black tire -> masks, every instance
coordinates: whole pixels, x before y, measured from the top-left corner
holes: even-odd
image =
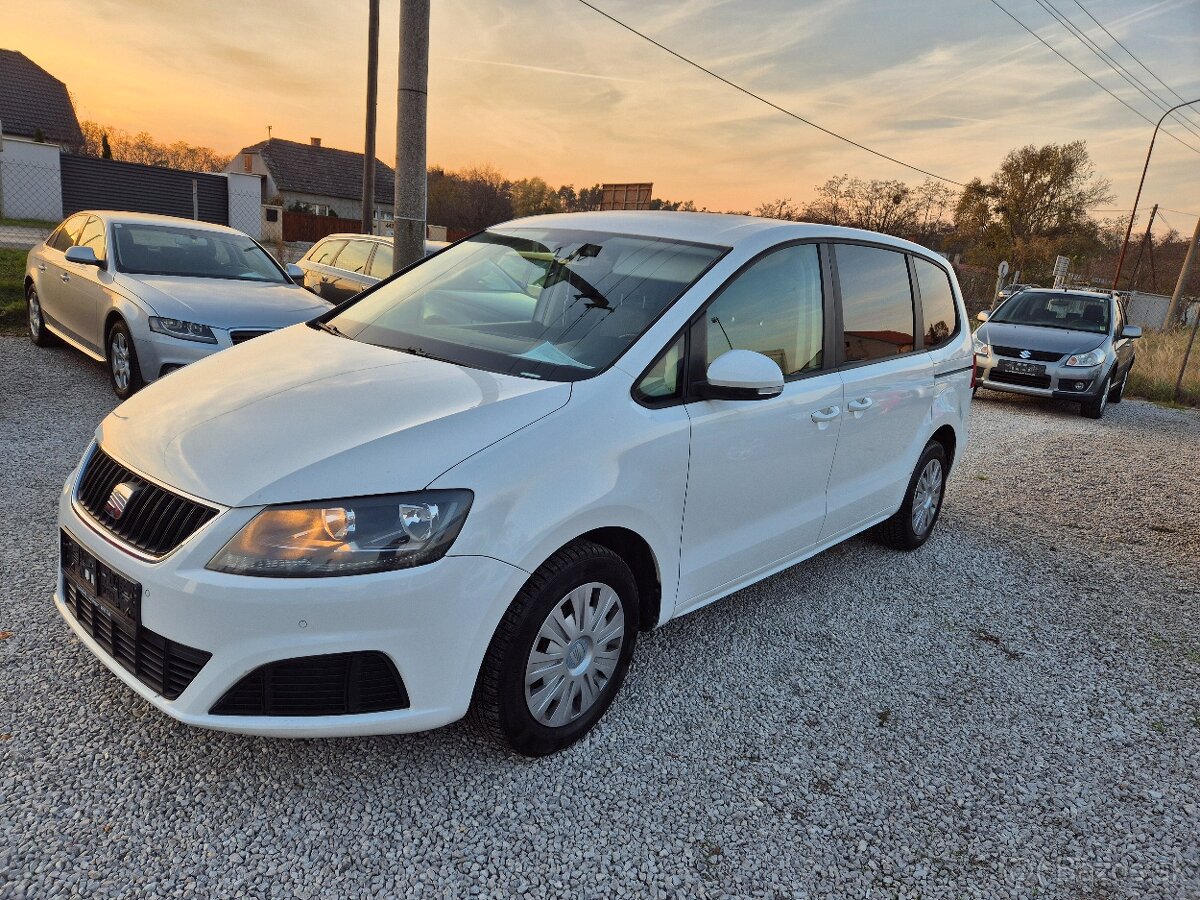
[[[589,541],[578,540],[559,550],[530,577],[499,624],[484,659],[475,690],[470,717],[490,738],[524,756],[539,757],[562,750],[584,736],[605,713],[621,686],[630,663],[638,629],[638,593],[635,579],[627,564],[615,552]],[[531,711],[526,697],[525,676],[530,657],[542,627],[557,605],[564,603],[572,590],[595,581],[614,589],[624,616],[624,630],[616,665],[591,705],[562,726],[550,726],[539,721]]]
[[[912,551],[923,545],[932,533],[940,516],[948,470],[948,463],[945,450],[941,443],[931,440],[922,453],[911,477],[899,510],[890,518],[877,527],[876,534],[882,543],[897,550]],[[937,461],[940,474],[940,484],[935,503],[929,509],[931,516],[921,532],[914,526],[914,505],[922,475],[933,461]]]
[[[1132,360],[1126,369],[1119,383],[1111,388],[1108,397],[1109,404],[1118,404],[1122,401],[1129,374],[1132,368],[1133,363]]]
[[[26,288],[25,295],[27,307],[27,320],[29,337],[33,344],[39,347],[48,347],[60,344],[61,340],[46,327],[43,313],[41,309],[40,300],[35,286],[31,284]]]
[[[1103,415],[1109,400],[1109,395],[1112,389],[1112,373],[1108,374],[1096,396],[1087,398],[1081,402],[1080,411],[1083,416],[1092,419],[1100,419]]]
[[[117,319],[110,328],[106,336],[105,345],[110,382],[116,395],[123,400],[127,399],[144,386],[135,345],[128,327],[123,320]],[[124,366],[122,366],[122,347],[124,354]],[[123,369],[125,378],[120,377]]]

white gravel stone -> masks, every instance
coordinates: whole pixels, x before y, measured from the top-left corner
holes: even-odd
[[[147,707],[74,639],[53,608],[57,493],[100,419],[115,404],[102,368],[65,349],[37,350],[18,337],[0,338],[0,525],[0,630],[13,632],[0,651],[0,897],[66,896],[279,897],[931,897],[1200,897],[1200,491],[1196,486],[1200,415],[1126,400],[1094,423],[1064,405],[982,394],[972,410],[970,448],[954,470],[940,527],[922,551],[899,555],[861,537],[643,638],[623,693],[592,737],[556,757],[534,761],[507,756],[460,724],[425,735],[315,741],[254,739],[187,728]]]

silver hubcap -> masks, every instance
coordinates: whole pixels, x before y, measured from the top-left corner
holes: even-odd
[[[116,386],[123,391],[128,388],[130,377],[130,360],[129,345],[123,332],[115,331],[110,342],[110,364]]]
[[[624,631],[623,606],[615,590],[603,583],[591,582],[572,590],[553,607],[536,636],[526,665],[525,688],[528,710],[543,725],[558,727],[569,724],[590,709],[604,691],[616,671],[623,643]]]
[[[40,303],[36,291],[31,291],[28,298],[28,314],[30,331],[32,336],[36,338],[40,333],[42,325],[40,307]]]
[[[943,474],[941,462],[932,458],[926,465],[917,481],[912,506],[912,525],[914,533],[919,536],[924,535],[932,525],[940,502],[943,488]]]

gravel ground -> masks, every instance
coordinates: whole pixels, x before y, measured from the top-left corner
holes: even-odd
[[[0,338],[0,470],[4,543],[0,553],[0,665],[0,896],[345,896],[364,895],[586,897],[1196,897],[1200,895],[1200,495],[1196,487],[1200,416],[1127,400],[1096,424],[1068,407],[984,394],[972,413],[972,445],[953,477],[940,529],[922,551],[902,556],[859,538],[644,638],[622,696],[592,736],[563,754],[539,762],[507,757],[460,724],[426,735],[288,742],[204,732],[178,725],[140,701],[75,641],[52,607],[56,493],[99,419],[114,405],[102,369],[65,350],[36,351],[20,338]]]

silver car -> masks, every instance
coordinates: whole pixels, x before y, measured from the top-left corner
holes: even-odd
[[[83,211],[69,217],[28,254],[25,281],[30,339],[40,347],[62,340],[91,357],[107,363],[114,392],[124,400],[145,384],[209,354],[265,333],[310,319],[330,307],[294,282],[303,275],[294,267],[282,268],[258,243],[233,228],[171,217],[127,212]]]
[[[1109,403],[1120,403],[1135,356],[1135,340],[1141,336],[1141,328],[1127,323],[1120,301],[1110,295],[1078,290],[1026,289],[1010,297],[992,313],[980,312],[978,318],[984,323],[974,335],[976,388],[1079,401],[1082,415],[1100,419]]]

